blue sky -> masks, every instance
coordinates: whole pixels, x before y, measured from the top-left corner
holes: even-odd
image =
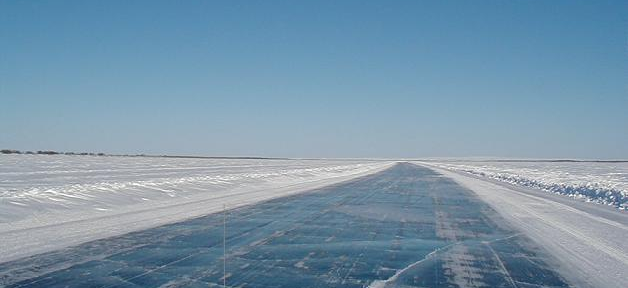
[[[481,156],[543,158],[628,158],[628,1],[10,1],[1,1],[0,14],[0,147],[24,150],[97,151],[113,153],[187,154],[225,156],[332,157],[448,157]]]

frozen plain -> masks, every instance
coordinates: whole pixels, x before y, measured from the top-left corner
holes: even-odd
[[[227,287],[341,287],[348,288],[381,287],[569,287],[563,278],[555,273],[544,251],[523,235],[504,223],[503,219],[469,190],[429,169],[406,163],[401,163],[381,172],[296,195],[275,199],[229,211],[226,238],[226,274],[223,274],[222,214],[213,214],[177,223],[101,240],[0,265],[0,283],[12,287],[221,287],[225,279]]]
[[[100,163],[98,157],[91,157],[96,163],[78,163],[86,160],[74,158],[75,163],[64,164],[69,159],[44,158],[50,156],[33,156],[23,162],[2,162],[1,169],[2,206],[19,198],[28,203],[26,195],[10,198],[16,191],[45,192],[49,193],[58,192],[60,187],[72,187],[66,201],[75,205],[52,205],[60,200],[53,196],[49,206],[37,203],[46,202],[47,196],[31,202],[30,206],[11,203],[11,207],[24,213],[8,213],[0,233],[4,251],[10,256],[1,262],[76,244],[186,219],[221,210],[226,198],[232,202],[233,207],[297,193],[380,171],[392,166],[392,162],[336,161],[287,161],[292,169],[271,162],[280,160],[218,160],[207,167],[196,165],[201,159],[184,159],[191,161],[182,163],[182,159],[159,159],[151,164],[151,159],[133,158],[114,161],[120,168],[111,169],[112,163]],[[605,206],[579,201],[526,186],[524,182],[505,182],[500,179],[456,169],[443,169],[448,163],[421,163],[467,187],[495,210],[511,225],[547,250],[555,258],[554,268],[578,287],[626,287],[628,222],[625,212]],[[606,179],[604,183],[615,182],[614,188],[621,187],[623,174],[600,162],[595,170],[583,164],[566,170],[556,163],[547,163],[547,176],[563,187],[567,181],[555,175],[579,175],[570,179]],[[93,189],[107,183],[119,183],[125,180],[133,184],[121,185],[117,193],[96,201],[79,192],[80,197],[72,197],[76,191],[97,191],[108,195],[112,188]],[[216,180],[220,170],[233,171],[239,169],[247,170],[238,176],[230,175],[232,181]],[[215,197],[198,201],[203,191],[215,191]],[[507,169],[522,164],[499,162]],[[372,285],[395,286],[388,282],[376,282]],[[62,238],[51,238],[48,233],[57,233]],[[60,226],[53,223],[59,219],[66,219]],[[48,169],[61,176],[48,176]],[[102,217],[103,213],[113,213],[112,217]],[[72,218],[83,216],[88,218],[76,221]],[[182,204],[173,206],[164,204],[174,202]],[[78,181],[78,186],[66,185]],[[135,193],[149,197],[135,197]],[[124,226],[117,225],[122,218]],[[47,175],[40,178],[32,175]],[[36,186],[49,188],[33,189]],[[137,163],[146,160],[150,163]],[[58,173],[54,170],[68,171]]]

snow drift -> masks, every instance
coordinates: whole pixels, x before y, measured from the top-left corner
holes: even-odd
[[[628,210],[628,163],[620,162],[501,162],[449,162],[429,163],[438,167],[454,171],[464,172],[479,176],[506,182],[511,184],[540,189],[546,191],[597,203],[613,206],[623,210]]]

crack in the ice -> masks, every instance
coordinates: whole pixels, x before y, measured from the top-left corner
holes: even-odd
[[[425,261],[430,259],[438,253],[454,246],[462,243],[464,241],[458,241],[460,242],[455,242],[442,247],[436,249],[428,254],[422,259],[411,264],[402,269],[397,271],[394,275],[389,278],[385,280],[376,280],[371,283],[367,288],[384,288],[388,284],[393,282],[397,280],[400,276],[402,274]]]
[[[457,245],[475,241],[462,240],[464,241],[458,241],[436,249],[428,254],[422,259],[411,264],[402,269],[397,271],[394,275],[389,278],[385,280],[376,280],[371,283],[367,288],[385,288],[389,284],[395,282],[402,274],[425,261],[430,259],[439,253],[452,247]],[[492,248],[488,245],[495,242],[509,239],[520,236],[522,233],[516,233],[514,234],[486,241],[479,242],[488,246],[493,252],[497,256]],[[502,262],[497,258],[505,272],[510,284],[514,287],[518,287],[515,282],[509,274]]]

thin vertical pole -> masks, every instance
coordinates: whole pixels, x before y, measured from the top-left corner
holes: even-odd
[[[226,287],[226,217],[227,219],[226,210],[226,204],[223,204],[223,287]]]

